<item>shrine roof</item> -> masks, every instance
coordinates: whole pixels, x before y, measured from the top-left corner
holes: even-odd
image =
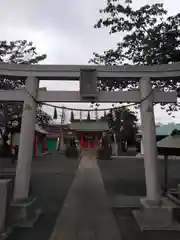
[[[175,134],[177,135],[171,135],[157,142],[157,147],[162,148],[174,148],[179,149],[180,147],[180,134]]]
[[[49,133],[43,129],[40,125],[36,124],[35,129],[36,132],[47,135]]]
[[[166,136],[170,135],[173,130],[176,129],[180,130],[180,124],[170,123],[169,123],[165,125],[161,125],[157,127],[156,128],[156,135],[159,136]]]
[[[156,126],[156,136],[169,136],[174,129],[176,129],[180,130],[180,124],[170,123],[166,124],[165,125],[163,124]],[[142,129],[140,129],[137,135],[141,136],[142,134]]]
[[[94,120],[95,121],[91,120],[90,121],[86,120],[83,120],[81,121],[73,121],[70,125],[70,129],[73,130],[80,131],[84,131],[99,132],[108,131],[109,129],[108,123],[106,121]]]

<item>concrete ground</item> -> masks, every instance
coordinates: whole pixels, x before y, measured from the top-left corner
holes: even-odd
[[[52,235],[51,240],[57,240],[61,239],[72,240],[119,240],[121,239],[117,225],[109,204],[107,194],[105,190],[101,175],[100,170],[97,164],[96,156],[89,155],[86,151],[85,154],[83,153],[76,175],[67,196],[62,209],[59,216],[54,230]]]
[[[39,157],[33,159],[32,178],[32,191],[33,195],[37,196],[38,201],[43,209],[43,213],[38,220],[34,227],[25,229],[21,228],[16,228],[12,233],[6,240],[48,240],[53,230],[56,220],[64,201],[65,197],[74,178],[77,167],[78,167],[79,161],[75,159],[67,159],[63,156],[59,154],[55,153],[56,154]],[[15,169],[13,170],[10,159],[4,159],[4,166],[7,166],[4,170],[9,172],[14,172]],[[2,174],[2,167],[1,169],[1,176]],[[14,173],[10,173],[9,176]]]
[[[99,161],[99,164],[104,182],[106,190],[110,198],[114,198],[116,196],[126,195],[127,196],[145,196],[146,191],[145,190],[144,163],[143,165],[143,159],[121,158],[119,159],[115,159],[108,161]],[[123,240],[153,240],[157,240],[162,239],[166,240],[170,239],[175,240],[180,239],[180,231],[152,231],[140,232],[139,228],[132,214],[132,208],[118,208],[118,206],[113,208],[113,212],[115,217]],[[180,181],[180,161],[171,160],[169,163],[169,180],[168,184],[170,188],[175,188]],[[159,171],[161,183],[163,186],[163,173],[164,175],[163,166],[163,161],[159,159]]]
[[[44,212],[42,216],[41,216],[33,229],[16,229],[7,240],[48,240],[53,230],[64,201],[74,177],[78,165],[78,161],[74,159],[68,159],[58,154],[54,154],[51,156],[44,156],[33,160],[33,165],[32,184],[33,192],[38,198],[39,203],[43,206]],[[105,186],[106,191],[110,197],[124,194],[129,196],[136,195],[141,196],[145,195],[145,188],[144,167],[142,159],[134,159],[125,157],[127,158],[115,159],[108,161],[99,161],[99,164]],[[170,231],[149,231],[141,233],[136,223],[132,214],[132,209],[114,207],[112,210],[118,226],[119,227],[119,231],[123,240],[138,240],[145,239],[149,240],[164,239],[171,239],[173,240],[180,239],[180,232]],[[180,161],[169,161],[169,187],[176,187],[177,183],[180,183]],[[163,183],[163,161],[159,160],[160,174],[160,178]],[[13,172],[9,161],[9,165],[5,160],[6,170]]]

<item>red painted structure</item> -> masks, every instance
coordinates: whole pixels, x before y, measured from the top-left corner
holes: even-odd
[[[33,148],[34,152],[33,150],[34,155],[36,155],[38,151],[39,150],[41,151],[38,153],[43,153],[45,152],[47,147],[46,146],[46,136],[45,134],[41,134],[35,131],[34,142],[34,150]],[[38,149],[38,145],[39,143],[41,147],[39,148],[41,149]]]
[[[101,131],[99,132],[79,132],[78,131],[77,136],[80,142],[80,146],[83,148],[94,148],[98,146],[101,138],[102,137],[102,133]]]
[[[34,139],[34,146],[33,153],[36,154],[38,141],[38,137],[36,133],[35,132]]]
[[[42,153],[44,153],[46,150],[46,134],[43,134],[39,132],[35,131],[34,139],[33,154],[36,155]],[[11,139],[10,148],[10,152],[12,152],[12,147],[16,145],[20,146],[19,145],[20,133],[13,133],[13,135],[16,134],[16,140],[12,142],[12,136]]]
[[[42,152],[44,153],[46,150],[46,135],[43,136],[42,145]]]
[[[74,131],[73,133],[79,141],[80,145],[80,147],[85,148],[95,148],[100,146],[100,141],[103,137],[103,133],[105,133],[109,132],[109,127],[107,122],[105,121],[86,119],[88,120],[81,120],[81,121],[77,119],[72,122],[70,126],[70,129]]]

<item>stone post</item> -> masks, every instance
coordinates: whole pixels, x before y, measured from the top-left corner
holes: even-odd
[[[18,159],[16,170],[15,186],[14,193],[14,200],[28,199],[28,197],[30,180],[31,176],[31,167],[33,151],[33,146],[35,129],[36,117],[36,102],[32,98],[36,98],[38,89],[39,82],[37,78],[30,76],[29,76],[26,81],[26,85],[25,86],[28,93],[27,94],[24,101],[22,120],[21,128],[20,141]]]
[[[144,153],[143,141],[141,137],[140,144],[140,154],[143,155]]]
[[[153,102],[153,94],[152,90],[151,79],[149,78],[144,78],[140,79],[140,87],[141,99],[143,100],[140,105],[141,115],[142,130],[144,157],[145,176],[146,180],[146,189],[147,199],[155,203],[159,203],[160,199],[160,190],[158,180],[158,174],[157,157],[156,136],[156,132],[154,115]]]
[[[64,131],[62,127],[61,129],[60,138],[60,151],[64,151],[64,132],[62,131]]]
[[[42,140],[42,152],[43,154],[46,150],[46,135],[43,135]]]

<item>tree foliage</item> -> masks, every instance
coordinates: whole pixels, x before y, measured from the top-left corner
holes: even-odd
[[[36,51],[36,49],[33,45],[33,43],[25,40],[19,40],[15,41],[0,41],[0,63],[26,64],[36,64],[38,63],[46,58],[46,54],[39,55]],[[21,123],[17,127],[9,128],[9,123],[14,120],[12,119],[16,116],[19,120],[17,120],[21,122],[22,111],[23,107],[23,103],[0,103],[0,121],[1,127],[4,126],[3,137],[2,135],[3,143],[2,151],[6,156],[9,152],[9,147],[7,143],[9,137],[8,136],[10,130],[11,134],[15,129],[20,128]],[[0,89],[6,90],[19,88],[24,86],[25,82],[22,80],[13,80],[9,77],[0,77]],[[43,111],[41,105],[37,105],[37,115],[36,122],[42,125],[46,123],[50,123],[52,119],[50,115]]]
[[[135,10],[132,5],[132,0],[106,0],[106,4],[105,8],[100,10],[101,17],[94,27],[99,28],[105,27],[109,29],[109,34],[118,34],[120,40],[117,44],[116,48],[105,50],[102,54],[94,53],[94,57],[89,61],[96,64],[115,65],[129,64],[138,65],[168,64],[180,61],[180,13],[173,16],[168,16],[166,11],[162,3],[150,4],[145,5]],[[99,85],[100,89],[107,90],[122,89],[126,88],[130,89],[137,86],[137,82],[133,80],[128,81],[116,82],[115,80],[112,82],[100,82]],[[152,82],[153,86],[161,89],[162,91],[179,90],[180,80],[176,79],[177,80],[170,80],[166,81],[158,80]],[[170,105],[170,111],[177,110],[178,104],[174,105]]]
[[[36,48],[34,47],[32,42],[29,42],[25,40],[18,40],[14,41],[0,41],[0,63],[4,63],[25,64],[36,64],[45,59],[46,59],[46,54],[39,54],[36,52]],[[22,80],[17,80],[15,81],[10,78],[2,77],[0,79],[0,89],[8,90],[9,89],[13,89],[24,86],[24,81]],[[1,116],[5,116],[5,121],[8,115],[8,119],[10,115],[17,114],[21,114],[22,112],[22,104],[17,104],[13,105],[12,104],[10,108],[8,104],[3,103],[2,105],[1,103],[1,112],[2,112]],[[37,123],[42,124],[51,122],[52,118],[47,113],[43,111],[41,106],[40,104],[37,108]]]
[[[123,141],[133,142],[135,139],[136,134],[137,130],[137,118],[135,114],[127,108],[125,107],[117,109],[113,110],[110,110],[109,113],[101,118],[101,120],[107,120],[110,128],[115,134],[118,142]]]
[[[32,42],[29,42],[25,40],[17,40],[15,41],[9,41],[11,42],[5,41],[0,41],[0,63],[5,63],[24,64],[36,64],[45,59],[47,58],[46,54],[39,55],[36,51],[36,48],[34,47]],[[12,79],[5,78],[1,78],[0,81],[0,89],[13,89],[21,86],[25,83],[21,80],[16,81],[12,81]]]
[[[42,125],[48,124],[52,122],[52,118],[48,113],[43,110],[41,105],[39,105],[38,107],[37,105],[37,110],[36,121],[39,125],[44,126]]]

